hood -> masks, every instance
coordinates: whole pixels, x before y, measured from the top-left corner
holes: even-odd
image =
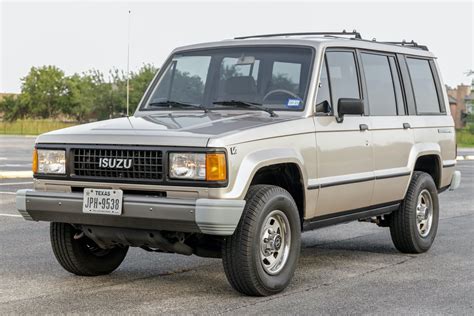
[[[40,135],[36,143],[57,143],[104,144],[181,146],[206,147],[210,138],[218,138],[253,128],[294,119],[294,116],[286,116],[270,117],[266,112],[254,111],[245,113],[234,111],[216,111],[207,113],[185,112],[178,112],[156,113],[138,117],[133,116],[102,121],[67,128]]]

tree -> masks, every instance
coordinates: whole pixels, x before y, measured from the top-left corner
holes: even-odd
[[[141,68],[136,72],[132,72],[130,76],[130,109],[134,109],[140,101],[148,86],[151,82],[158,70],[153,64],[143,64]]]
[[[22,81],[21,94],[18,101],[28,108],[30,114],[34,117],[49,118],[54,117],[63,112],[64,108],[67,104],[67,87],[64,72],[55,66],[45,66],[41,67],[32,67],[27,76],[21,79]]]
[[[14,121],[18,119],[21,119],[27,116],[28,112],[28,107],[21,103],[19,99],[14,96],[5,96],[0,103],[0,112],[4,113],[3,119],[7,121]]]

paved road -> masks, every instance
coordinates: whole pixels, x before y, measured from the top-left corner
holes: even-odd
[[[457,191],[442,193],[441,198],[441,217],[438,235],[433,247],[427,254],[409,255],[398,253],[391,243],[388,230],[368,223],[351,223],[304,233],[302,253],[296,274],[290,287],[280,295],[264,298],[244,297],[233,291],[227,283],[220,260],[165,254],[154,254],[132,248],[121,267],[111,275],[95,278],[79,277],[68,274],[55,262],[49,242],[48,224],[25,221],[16,215],[13,192],[19,188],[31,187],[30,179],[0,181],[0,258],[0,314],[102,313],[143,313],[252,314],[271,313],[294,314],[366,314],[474,314],[474,199],[474,161],[461,161],[458,165],[464,176],[462,185]]]
[[[13,136],[5,136],[1,135],[0,138],[0,171],[27,171],[31,170],[32,151],[33,151],[35,141],[35,137]]]
[[[441,194],[442,217],[436,243],[429,253],[417,256],[399,254],[393,247],[387,230],[365,223],[352,223],[305,233],[303,237],[304,246],[297,272],[290,288],[282,294],[268,298],[250,298],[241,296],[230,289],[227,283],[219,260],[160,254],[151,254],[133,248],[122,266],[113,275],[97,278],[85,278],[72,276],[62,270],[55,261],[49,244],[47,223],[29,223],[17,216],[14,204],[14,193],[17,189],[31,187],[31,179],[0,180],[0,313],[55,313],[74,312],[97,313],[127,312],[134,313],[180,312],[195,313],[270,313],[274,312],[327,313],[450,313],[473,314],[474,295],[473,238],[474,228],[474,161],[461,161],[458,168],[463,172],[463,183],[458,191]],[[0,171],[30,170],[34,137],[0,136]],[[459,154],[472,155],[473,149],[460,149]]]

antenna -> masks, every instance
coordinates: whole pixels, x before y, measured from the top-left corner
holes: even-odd
[[[130,92],[129,94],[130,87],[129,83],[130,75],[130,38],[131,18],[131,10],[129,10],[128,13],[128,31],[127,50],[127,69],[126,86],[127,84],[126,90],[127,88],[126,95],[126,110],[127,118],[129,115],[129,102]]]

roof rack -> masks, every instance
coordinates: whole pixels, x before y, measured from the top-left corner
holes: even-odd
[[[408,42],[404,40],[400,42],[387,41],[379,42],[377,43],[380,43],[392,45],[406,46],[423,50],[428,51],[428,47],[425,45],[420,45],[416,42],[412,40],[409,42]],[[375,41],[374,39],[373,41]]]
[[[355,30],[351,31],[353,32],[348,32],[344,30],[341,32],[311,32],[289,33],[282,33],[270,34],[266,34],[247,36],[236,37],[233,39],[240,39],[261,38],[275,37],[286,36],[302,36],[313,35],[334,36],[354,36],[355,39],[362,39],[361,34]]]
[[[256,38],[283,37],[281,36],[298,36],[321,35],[327,37],[352,36],[354,36],[349,39],[354,40],[369,42],[374,42],[384,44],[401,46],[413,48],[428,51],[428,47],[425,45],[420,45],[416,42],[412,40],[408,42],[404,40],[400,42],[392,41],[377,41],[375,38],[371,40],[363,39],[360,33],[355,30],[351,32],[347,32],[345,29],[341,32],[310,32],[288,33],[284,33],[266,34],[247,36],[235,37],[236,40]]]

